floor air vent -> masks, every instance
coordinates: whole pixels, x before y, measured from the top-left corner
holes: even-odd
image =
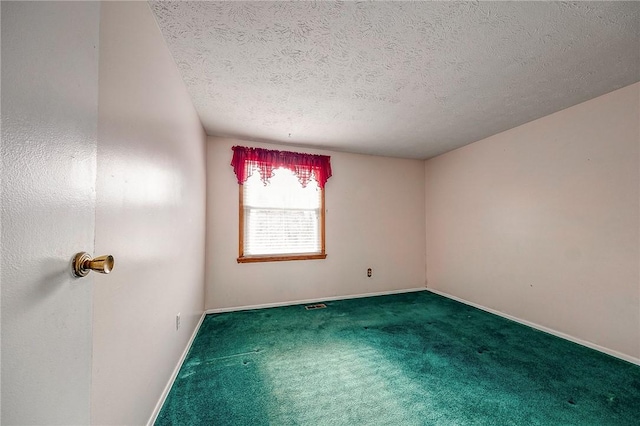
[[[308,310],[322,309],[327,307],[324,303],[321,303],[317,304],[309,305],[305,306],[305,309]]]

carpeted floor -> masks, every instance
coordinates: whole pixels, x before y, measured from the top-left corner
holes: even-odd
[[[640,367],[434,294],[425,292],[327,302],[327,309],[306,311],[302,305],[213,315],[207,315],[155,425],[636,425],[640,424]]]

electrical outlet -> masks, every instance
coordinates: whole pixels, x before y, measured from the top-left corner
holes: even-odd
[[[367,271],[367,277],[372,277],[372,268],[368,268]]]
[[[179,330],[180,328],[180,323],[181,315],[179,312],[176,316],[176,330]]]

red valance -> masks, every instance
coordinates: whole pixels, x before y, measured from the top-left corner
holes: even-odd
[[[253,173],[257,169],[261,175],[261,179],[266,185],[276,169],[281,167],[291,170],[298,178],[302,187],[306,187],[311,178],[315,178],[320,188],[324,188],[326,182],[332,174],[329,156],[263,149],[238,146],[234,146],[231,165],[234,169],[238,183],[242,185]]]

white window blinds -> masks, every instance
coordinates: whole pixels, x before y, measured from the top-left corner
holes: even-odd
[[[322,249],[320,226],[321,192],[314,180],[310,181],[306,188],[302,187],[296,176],[289,170],[281,168],[274,171],[274,175],[266,187],[257,171],[244,183],[243,192],[244,224],[244,239],[243,244],[245,256],[307,254],[321,253]]]

